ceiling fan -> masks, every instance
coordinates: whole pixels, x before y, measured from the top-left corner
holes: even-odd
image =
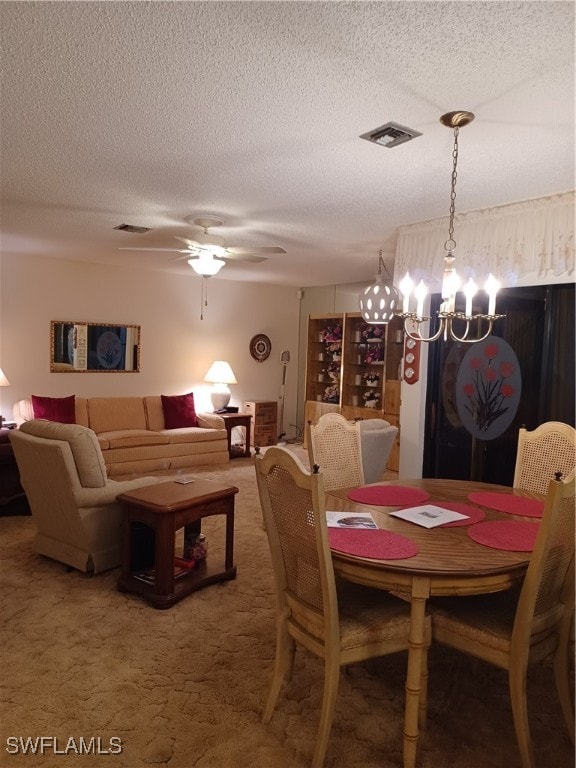
[[[264,261],[268,258],[259,254],[286,253],[285,249],[279,246],[267,246],[241,247],[225,246],[223,238],[208,231],[209,229],[223,224],[223,220],[213,217],[193,218],[193,223],[203,229],[203,233],[187,238],[176,236],[174,238],[185,244],[186,248],[120,248],[124,250],[138,250],[171,251],[183,254],[171,260],[175,261],[187,260],[191,267],[202,277],[206,277],[216,274],[224,265],[226,260],[232,260],[256,263]]]
[[[143,248],[125,247],[121,250],[172,251],[182,254],[171,261],[187,260],[189,264],[202,279],[201,311],[199,319],[204,320],[203,308],[207,306],[207,278],[217,274],[225,264],[227,260],[232,260],[256,263],[267,260],[267,257],[259,254],[268,253],[286,253],[284,248],[277,246],[263,246],[250,248],[225,246],[223,238],[209,233],[209,229],[223,224],[223,220],[213,217],[194,218],[191,222],[205,230],[193,238],[186,238],[175,236],[175,238],[185,244],[187,248]]]

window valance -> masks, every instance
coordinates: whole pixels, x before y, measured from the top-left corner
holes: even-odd
[[[511,287],[520,283],[527,285],[533,276],[533,283],[548,283],[561,276],[565,278],[574,274],[575,250],[574,236],[575,222],[575,195],[573,191],[552,196],[463,214],[455,216],[454,238],[456,242],[457,271],[464,281],[471,277],[479,281],[492,271],[503,287]],[[440,291],[443,265],[444,247],[448,230],[448,217],[399,227],[394,276],[396,286],[408,270],[416,283],[422,278],[434,293]]]

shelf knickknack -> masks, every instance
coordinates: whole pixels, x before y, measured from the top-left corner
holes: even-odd
[[[140,325],[119,325],[74,321],[51,321],[50,330],[50,372],[138,372],[140,367]]]

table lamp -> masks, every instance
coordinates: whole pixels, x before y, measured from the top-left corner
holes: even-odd
[[[1,368],[0,369],[0,387],[4,386],[8,386],[11,384],[10,383],[7,378],[3,372]],[[2,427],[3,419],[2,415],[0,413],[0,428]]]
[[[215,411],[225,410],[230,400],[231,394],[228,385],[238,383],[230,366],[226,361],[214,361],[204,378],[205,381],[213,384],[211,395],[211,399],[212,405]]]

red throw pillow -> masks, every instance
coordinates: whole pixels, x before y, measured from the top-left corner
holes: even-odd
[[[34,417],[37,419],[45,419],[51,421],[70,424],[76,423],[75,410],[75,395],[61,398],[56,398],[31,395]]]
[[[198,421],[195,409],[193,392],[188,394],[176,396],[167,396],[161,395],[165,426],[166,429],[174,429],[184,427],[198,427]]]

